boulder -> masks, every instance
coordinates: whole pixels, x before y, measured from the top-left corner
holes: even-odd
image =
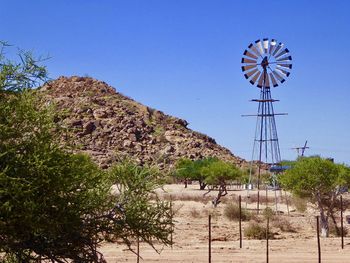
[[[83,132],[86,136],[86,134],[91,134],[96,128],[95,122],[94,121],[90,121],[86,123],[83,128]]]

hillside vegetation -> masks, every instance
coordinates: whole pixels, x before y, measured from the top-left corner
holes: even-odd
[[[57,122],[67,130],[61,140],[72,144],[76,150],[87,153],[103,168],[109,167],[116,158],[123,156],[131,158],[141,164],[146,163],[152,163],[164,168],[172,165],[182,157],[193,159],[199,159],[205,157],[215,157],[241,166],[245,164],[244,160],[234,155],[227,149],[217,144],[214,139],[188,128],[187,121],[167,115],[162,112],[143,105],[119,93],[112,87],[101,81],[88,77],[62,77],[50,82],[39,89],[39,93],[43,99],[43,103],[48,104],[54,103],[57,107],[58,112]]]

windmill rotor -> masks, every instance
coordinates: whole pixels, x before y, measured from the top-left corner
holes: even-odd
[[[247,49],[243,52],[243,56],[241,62],[243,64],[241,68],[244,73],[245,78],[253,85],[255,85],[259,88],[270,88],[271,86],[276,87],[283,83],[290,74],[292,67],[292,58],[288,49],[284,47],[284,44],[273,39],[265,38],[261,40],[259,39],[249,45]]]

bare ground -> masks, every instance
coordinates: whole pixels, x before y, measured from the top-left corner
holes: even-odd
[[[208,262],[208,214],[212,214],[212,262],[266,262],[266,240],[248,240],[243,236],[243,248],[239,249],[239,231],[238,222],[228,220],[223,213],[226,202],[236,202],[238,194],[244,199],[248,193],[244,190],[231,190],[223,202],[215,209],[211,206],[210,196],[214,196],[216,192],[211,192],[208,197],[203,199],[203,191],[197,191],[198,185],[191,185],[186,189],[181,185],[167,185],[160,194],[165,196],[172,195],[175,213],[175,232],[173,236],[174,245],[172,247],[155,246],[160,250],[159,254],[148,245],[141,242],[140,247],[141,262]],[[318,258],[317,243],[315,227],[315,218],[316,212],[310,206],[304,214],[297,212],[293,206],[289,207],[291,215],[288,215],[285,202],[278,191],[279,202],[277,208],[284,213],[278,217],[282,220],[289,221],[296,232],[284,232],[277,228],[272,226],[272,230],[275,234],[275,239],[269,241],[269,262],[287,263],[304,262],[317,262]],[[338,236],[328,238],[321,238],[322,262],[350,262],[350,238],[346,236],[344,240],[345,248],[341,250],[341,240]],[[108,262],[136,262],[137,256],[123,245],[117,244],[103,244],[101,251]],[[256,203],[247,204],[244,200],[241,206],[250,209],[256,208]],[[275,195],[274,191],[269,191],[269,196],[272,200]],[[249,222],[243,222],[242,229],[248,226]],[[268,207],[275,208],[275,204],[270,202]],[[257,191],[250,191],[251,196],[255,195]],[[263,190],[260,195],[266,195]],[[260,206],[265,209],[265,204]]]

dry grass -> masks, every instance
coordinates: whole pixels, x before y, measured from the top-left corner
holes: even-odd
[[[240,215],[239,207],[237,204],[233,203],[227,203],[224,209],[224,215],[230,220],[234,221],[238,221],[239,219],[239,213]],[[241,217],[242,221],[247,221],[251,219],[252,218],[252,214],[248,211],[246,209],[242,208],[241,211]]]
[[[282,217],[278,217],[276,216],[272,222],[272,226],[276,228],[278,228],[283,232],[297,233],[296,229],[287,218]]]
[[[262,213],[262,215],[263,215],[265,219],[274,220],[275,216],[275,212],[269,207],[268,207],[264,209]]]
[[[209,216],[207,215],[211,215],[213,217],[211,218],[218,219],[221,215],[218,209],[212,208],[208,208],[210,209],[204,209],[203,212],[204,216],[207,217]]]
[[[282,203],[287,204],[287,201],[290,206],[292,203],[293,199],[290,195],[286,197],[285,193],[284,193],[280,191],[278,189],[276,193],[277,203]],[[275,196],[271,196],[266,197],[266,192],[263,190],[262,190],[259,195],[260,203],[262,204],[266,204],[266,200],[269,203],[275,203]],[[248,197],[243,197],[243,200],[250,204],[253,203],[257,203],[258,199],[258,195],[256,194],[252,194]]]
[[[254,222],[250,222],[248,226],[244,229],[244,234],[246,238],[251,239],[260,239],[258,240],[266,239],[266,228],[264,225]],[[273,234],[270,230],[268,234],[269,235],[269,239],[274,239],[274,232]]]
[[[274,197],[267,197],[266,199],[266,195],[261,192],[259,196],[260,203],[265,204],[267,199],[268,203],[271,203],[275,202],[275,201]],[[257,194],[253,194],[248,197],[244,197],[243,200],[247,202],[249,204],[253,203],[257,203],[258,199],[258,195]]]
[[[177,215],[179,212],[184,206],[184,204],[176,204],[178,205],[174,205],[173,204],[172,209],[173,216]]]
[[[238,202],[238,196],[236,195],[233,195],[229,196],[225,196],[220,199],[221,203],[225,204],[235,202],[239,203]]]
[[[329,225],[329,234],[333,236],[337,237],[341,236],[341,229],[338,225],[338,232],[335,225],[332,220],[331,222],[330,220]],[[348,229],[345,227],[343,227],[343,233],[344,237],[348,235]]]
[[[190,211],[190,214],[192,218],[201,218],[201,213],[197,208],[193,207],[192,207]]]
[[[182,193],[180,194],[165,194],[163,195],[163,199],[169,201],[191,201],[203,203],[205,204],[212,200],[212,197],[208,196],[198,195],[188,194]]]

